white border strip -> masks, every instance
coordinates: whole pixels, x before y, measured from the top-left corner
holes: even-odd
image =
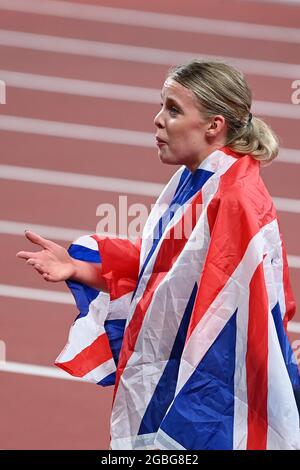
[[[241,69],[246,73],[253,75],[259,75],[283,78],[288,78],[294,80],[300,76],[300,65],[296,64],[275,62],[260,60],[239,58],[233,57],[203,54],[200,50],[196,52],[182,52],[165,49],[159,49],[114,43],[107,43],[88,40],[30,33],[0,29],[0,45],[49,52],[68,54],[90,57],[124,61],[130,61],[138,63],[160,64],[168,66],[188,61],[197,57],[223,60]]]
[[[274,161],[274,162],[287,163],[296,164],[300,164],[300,150],[294,149],[281,148],[278,156]]]
[[[247,0],[248,2],[259,3],[257,4],[263,3],[280,4],[284,6],[288,5],[291,6],[299,6],[300,4],[300,0]]]
[[[8,86],[24,89],[28,89],[36,91],[42,91],[93,97],[147,103],[159,105],[160,101],[160,90],[156,89],[117,84],[90,81],[53,76],[40,75],[36,74],[24,73],[7,70],[0,70],[0,79],[4,81]]]
[[[50,136],[101,142],[107,142],[113,144],[120,144],[136,146],[140,146],[146,148],[155,148],[154,134],[147,132],[135,131],[122,129],[99,127],[81,124],[35,119],[15,116],[3,115],[0,118],[0,130],[14,132],[29,133],[41,135],[46,135]],[[294,149],[281,148],[279,155],[274,161],[285,163],[300,164],[300,150]]]
[[[19,222],[4,220],[0,220],[0,234],[7,234],[12,235],[23,236],[25,229],[30,229],[30,230],[39,234],[43,237],[49,238],[53,240],[66,241],[70,241],[78,239],[80,237],[93,233],[93,230],[87,231],[82,230],[78,229],[73,229],[54,226],[49,226],[24,222]]]
[[[300,269],[300,256],[290,255],[287,256],[288,262],[288,264],[289,268]]]
[[[60,227],[42,225],[25,222],[19,222],[4,220],[0,220],[0,234],[23,236],[25,228],[29,229],[34,232],[38,233],[42,236],[51,239],[70,242],[80,237],[93,233],[93,231],[86,232],[78,229],[72,229]],[[288,255],[288,264],[290,268],[300,269],[300,256],[292,255]],[[118,234],[107,232],[103,233],[98,233],[99,236],[115,237],[124,238],[129,238],[124,234]]]
[[[82,174],[48,170],[8,165],[0,165],[0,179],[45,184],[76,188],[131,194],[153,197],[158,196],[162,191],[165,185],[150,182],[117,178],[106,177]]]
[[[288,331],[292,333],[300,333],[300,322],[290,321],[288,324]]]
[[[296,28],[224,20],[196,17],[176,15],[131,9],[115,8],[79,3],[75,3],[51,0],[25,0],[0,0],[0,9],[6,10],[45,15],[50,15],[63,18],[72,18],[89,21],[103,22],[141,27],[184,32],[205,34],[217,36],[242,38],[260,40],[278,41],[292,43],[300,43],[300,30]]]
[[[294,213],[300,214],[300,200],[296,199],[283,198],[279,197],[272,197],[272,198],[277,210],[280,211]]]
[[[86,125],[26,118],[15,116],[2,115],[0,118],[0,130],[6,131],[30,133],[41,135],[47,135],[51,136],[87,140],[91,141],[106,142],[114,144],[120,144],[138,146],[149,148],[155,148],[154,138],[154,134],[151,133],[121,129],[99,127]],[[285,163],[300,164],[300,150],[294,149],[281,148],[279,155],[274,161]]]
[[[92,190],[98,190],[111,192],[131,194],[150,197],[155,197],[159,196],[165,186],[162,184],[143,181],[98,176],[49,170],[9,165],[0,165],[0,179],[33,183],[55,185],[66,187],[78,188]],[[274,204],[279,211],[295,213],[300,214],[300,200],[296,199],[283,198],[279,197],[273,197]]]
[[[58,368],[30,364],[8,361],[0,361],[0,372],[8,372],[12,373],[29,375],[48,378],[62,379],[75,381],[83,383],[88,383],[82,381],[82,378],[77,378],[68,374],[64,371]]]
[[[159,106],[160,98],[160,90],[158,89],[139,87],[117,84],[97,82],[66,78],[55,76],[49,76],[4,70],[0,70],[0,79],[4,81],[7,86],[36,91],[41,91],[68,94],[116,100],[122,100],[134,102],[139,102],[147,104],[154,104]],[[254,101],[252,107],[254,112],[259,115],[281,118],[294,119],[300,119],[300,107],[293,104],[265,101]]]
[[[73,296],[69,293],[58,292],[44,289],[38,289],[26,287],[22,287],[17,285],[12,285],[0,284],[0,296],[30,300],[42,301],[54,303],[74,305],[74,300]]]
[[[292,119],[300,119],[300,106],[293,104],[284,103],[276,102],[258,101],[254,101],[252,105],[253,110],[255,114],[262,116],[267,116],[279,118]]]
[[[39,233],[43,237],[49,238],[53,240],[67,241],[69,242],[77,240],[81,237],[89,235],[94,233],[93,229],[86,231],[78,229],[73,229],[55,226],[50,226],[30,223],[24,222],[19,222],[4,220],[0,220],[0,234],[7,234],[12,235],[23,236],[25,229],[29,229],[34,232]],[[118,234],[111,232],[97,232],[97,235],[101,236],[124,238],[129,238],[124,234]]]
[[[74,299],[72,295],[68,293],[64,293],[43,289],[39,289],[17,286],[12,285],[0,284],[0,297],[4,297],[15,298],[25,300],[29,300],[42,301],[61,304],[74,305]],[[300,333],[300,322],[290,321],[288,324],[288,331],[295,333]]]
[[[154,134],[145,132],[128,130],[113,128],[100,127],[82,124],[68,123],[64,122],[44,120],[5,115],[0,115],[0,130],[26,133],[49,136],[84,140],[109,143],[153,148],[155,144]]]

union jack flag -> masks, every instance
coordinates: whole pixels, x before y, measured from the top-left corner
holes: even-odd
[[[80,313],[71,329],[68,343],[55,364],[74,375],[104,385],[115,385],[111,422],[111,449],[300,449],[299,417],[295,396],[300,387],[299,371],[286,332],[288,322],[295,314],[295,305],[290,286],[286,256],[273,203],[259,175],[259,163],[249,156],[240,156],[225,148],[211,153],[193,174],[184,167],[177,171],[160,196],[146,223],[142,238],[134,244],[128,240],[104,238],[94,235],[82,237],[71,245],[69,252],[74,258],[92,262],[101,262],[109,293],[103,293],[76,282],[68,281]],[[186,219],[188,228],[180,231]]]

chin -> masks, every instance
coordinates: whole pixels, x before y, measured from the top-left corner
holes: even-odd
[[[178,165],[181,163],[176,162],[172,157],[167,155],[160,151],[158,151],[158,156],[160,160],[163,164],[172,165]]]

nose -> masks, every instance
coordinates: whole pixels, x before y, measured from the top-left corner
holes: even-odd
[[[163,114],[163,109],[161,109],[157,114],[154,119],[154,123],[157,128],[162,128],[164,127]]]

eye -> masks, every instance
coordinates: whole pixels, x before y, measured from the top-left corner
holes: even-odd
[[[178,114],[179,113],[179,109],[175,106],[173,105],[169,107],[169,111],[172,116],[174,116]]]

